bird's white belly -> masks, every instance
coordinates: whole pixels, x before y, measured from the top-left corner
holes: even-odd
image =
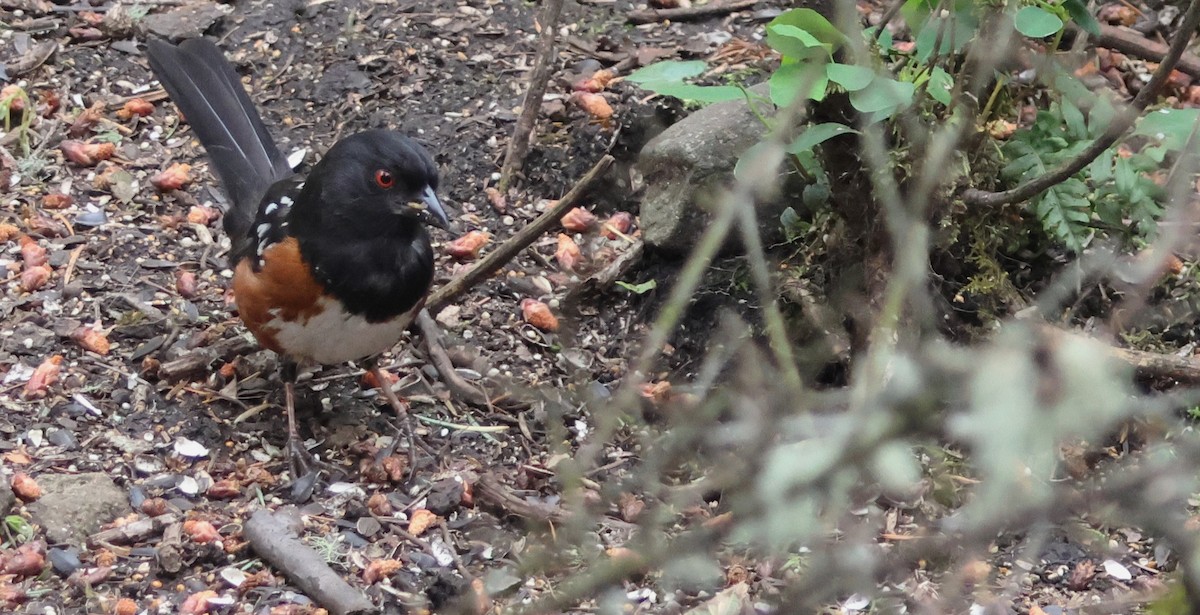
[[[346,312],[338,302],[323,297],[315,314],[302,321],[289,321],[279,318],[276,311],[271,311],[276,317],[267,325],[274,333],[275,340],[293,358],[299,360],[307,359],[324,364],[332,364],[360,359],[389,350],[398,341],[416,313],[416,309],[389,321],[373,323],[360,316]]]

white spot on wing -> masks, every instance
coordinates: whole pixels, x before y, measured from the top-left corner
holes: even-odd
[[[263,214],[268,216],[275,212],[278,208],[278,204],[274,202],[270,202],[264,209]],[[288,197],[282,197],[286,199]],[[289,202],[284,204],[290,204]]]
[[[294,151],[287,157],[287,162],[289,167],[294,170],[302,163],[307,154],[307,148],[301,148]]]
[[[269,232],[271,227],[271,223],[261,223],[256,228],[256,233],[261,240],[266,238]]]
[[[294,202],[293,199],[286,195],[281,197],[279,200],[283,205],[288,207],[292,206]]]

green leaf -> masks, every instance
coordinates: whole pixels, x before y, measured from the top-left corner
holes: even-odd
[[[763,165],[763,161],[768,159],[763,157],[763,151],[774,145],[769,141],[763,140],[757,142],[745,150],[739,157],[737,161],[733,172],[734,178],[740,181],[746,181],[746,173],[750,169],[758,170],[755,168]]]
[[[117,144],[121,143],[122,139],[122,135],[115,130],[110,130],[101,133],[95,136],[94,139],[103,142],[107,142]]]
[[[794,101],[796,97],[802,95],[806,98],[819,101],[824,98],[828,84],[828,79],[824,71],[815,65],[804,63],[784,64],[772,74],[769,80],[770,97],[773,103],[780,107],[787,107]],[[808,84],[807,92],[800,92]]]
[[[1101,98],[1084,84],[1069,71],[1057,71],[1052,78],[1055,89],[1061,98],[1073,101],[1079,107],[1086,108]]]
[[[1088,134],[1089,138],[1098,138],[1106,132],[1115,115],[1115,108],[1107,98],[1102,97],[1097,99],[1088,114]]]
[[[809,126],[790,144],[786,147],[786,151],[791,154],[797,154],[801,152],[811,151],[815,146],[837,136],[853,133],[858,135],[858,131],[840,123],[828,122]]]
[[[1200,117],[1200,109],[1192,108],[1188,109],[1163,109],[1150,113],[1141,119],[1134,130],[1134,134],[1150,137],[1156,139],[1169,149],[1178,151],[1182,149],[1195,124]]]
[[[864,35],[868,40],[873,42],[878,45],[879,49],[881,55],[888,55],[892,53],[894,49],[894,39],[893,35],[889,29],[884,29],[881,33],[876,26],[864,30]]]
[[[616,281],[615,284],[620,287],[630,292],[640,295],[656,288],[658,284],[654,278],[647,281],[639,284],[632,284],[621,281]]]
[[[970,2],[958,2],[956,7],[952,12],[940,17],[924,19],[916,30],[915,45],[915,58],[922,62],[927,62],[935,53],[945,56],[960,51],[975,38],[978,30],[978,19]]]
[[[18,515],[9,515],[4,518],[5,524],[9,530],[19,542],[26,542],[34,536],[34,530],[27,520]]]
[[[629,74],[625,80],[640,84],[650,82],[681,82],[685,79],[701,75],[707,68],[707,63],[701,60],[689,61],[680,61],[671,60],[654,63],[641,68]]]
[[[1109,182],[1113,175],[1113,161],[1110,156],[1101,155],[1089,165],[1087,173],[1088,177],[1097,185]]]
[[[669,96],[687,101],[693,101],[707,104],[741,99],[745,97],[743,89],[737,86],[706,86],[675,82],[649,82],[641,85],[645,88],[665,96]]]
[[[857,91],[867,87],[876,76],[875,70],[861,66],[832,63],[826,66],[826,73],[829,80],[843,87],[848,91]]]
[[[1030,38],[1043,38],[1054,34],[1060,31],[1064,25],[1061,19],[1052,13],[1040,7],[1034,6],[1026,6],[1016,13],[1014,25],[1018,32]]]
[[[1074,139],[1081,140],[1088,138],[1088,132],[1085,117],[1080,109],[1065,99],[1060,103],[1060,111],[1062,115],[1064,124],[1067,130],[1067,134]]]
[[[1100,36],[1101,32],[1099,23],[1088,9],[1087,4],[1084,0],[1065,0],[1062,6],[1066,9],[1072,20],[1083,30],[1094,36]]]
[[[783,228],[788,229],[795,227],[800,222],[800,218],[793,207],[787,207],[780,215],[780,223]]]
[[[901,82],[885,77],[878,77],[872,81],[870,85],[862,90],[850,93],[850,99],[852,104],[860,113],[891,112],[911,103],[915,89],[915,85],[908,82]]]
[[[822,41],[810,33],[798,27],[786,24],[767,26],[767,41],[769,46],[778,51],[787,59],[800,60],[818,57],[831,58],[833,46]]]
[[[1117,158],[1115,165],[1115,183],[1118,191],[1127,194],[1133,191],[1137,183],[1138,175],[1127,158]]]
[[[802,194],[802,202],[808,207],[814,209],[820,208],[828,205],[832,195],[829,186],[820,183],[805,185]]]
[[[951,95],[954,86],[953,77],[946,71],[940,67],[935,66],[931,72],[927,87],[927,90],[932,98],[943,105],[950,105],[952,100]]]
[[[784,25],[794,27],[806,32],[828,46],[831,51],[835,50],[845,42],[845,36],[831,23],[822,15],[814,10],[806,8],[799,8],[786,11],[775,18],[767,25],[768,37],[768,44],[773,45],[770,40],[770,33],[773,27]]]
[[[1045,229],[1050,235],[1060,241],[1075,252],[1081,251],[1089,238],[1091,230],[1085,225],[1090,219],[1090,204],[1086,197],[1089,192],[1086,185],[1078,178],[1070,178],[1047,190],[1035,203],[1035,210]]]

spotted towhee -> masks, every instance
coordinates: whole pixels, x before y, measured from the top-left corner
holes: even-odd
[[[394,345],[420,309],[433,279],[434,256],[425,224],[446,228],[450,222],[436,195],[439,174],[431,157],[417,142],[390,130],[369,130],[337,141],[305,177],[296,175],[271,138],[233,68],[213,41],[193,38],[177,46],[154,39],[147,44],[150,66],[204,147],[229,199],[222,223],[231,241],[230,264],[234,271],[233,290],[240,316],[261,345],[280,354],[288,424],[288,456],[295,477],[308,470],[311,459],[298,434],[294,413],[294,386],[299,362],[332,363],[365,359],[398,414],[404,409],[373,360]]]

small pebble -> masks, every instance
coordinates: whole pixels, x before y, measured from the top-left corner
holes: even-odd
[[[78,552],[73,548],[61,549],[63,548],[50,548],[47,552],[47,557],[56,573],[64,577],[68,576],[73,573],[78,569],[82,567],[82,563],[78,556]]]

